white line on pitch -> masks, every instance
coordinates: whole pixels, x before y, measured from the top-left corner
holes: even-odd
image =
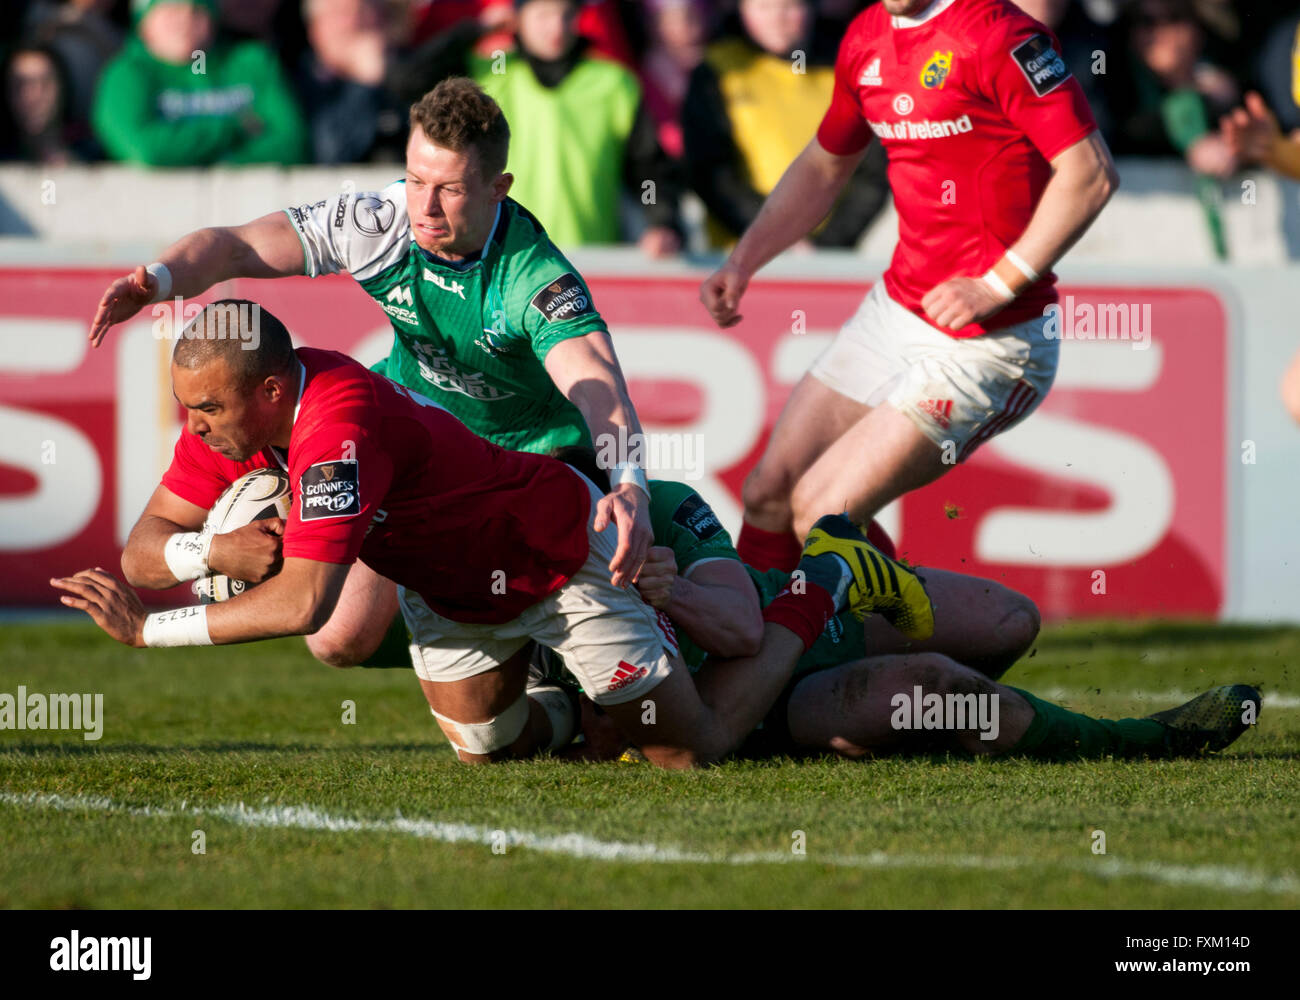
[[[447,843],[467,843],[491,846],[504,834],[506,846],[590,860],[636,863],[687,863],[740,865],[805,863],[842,868],[893,869],[949,868],[998,871],[1062,867],[1103,879],[1137,877],[1176,886],[1196,886],[1231,891],[1300,894],[1300,879],[1291,874],[1274,875],[1216,865],[1174,865],[1157,862],[1131,862],[1108,856],[1085,862],[971,855],[887,854],[800,856],[778,852],[730,854],[683,850],[674,846],[600,840],[579,832],[550,834],[399,816],[388,819],[358,819],[332,815],[308,806],[278,806],[251,808],[242,803],[198,807],[182,802],[178,807],[130,806],[102,797],[0,791],[0,805],[67,811],[105,812],[156,818],[215,818],[248,827],[339,832],[397,833]]]
[[[1102,697],[1143,702],[1157,702],[1172,707],[1192,699],[1202,692],[1177,690],[1157,691],[1112,691],[1103,687],[1100,691],[1095,687],[1056,687],[1041,689],[1033,689],[1031,693],[1046,700],[1053,701],[1084,697]],[[1300,695],[1270,693],[1265,691],[1263,697],[1263,709],[1300,709]]]

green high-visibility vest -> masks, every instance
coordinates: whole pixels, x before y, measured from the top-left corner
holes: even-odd
[[[508,170],[515,176],[510,195],[537,217],[554,243],[563,248],[620,241],[619,204],[625,150],[640,99],[640,86],[634,75],[617,63],[595,57],[583,58],[556,88],[543,87],[523,56],[511,54],[502,62],[472,57],[470,74],[500,105],[511,128]]]

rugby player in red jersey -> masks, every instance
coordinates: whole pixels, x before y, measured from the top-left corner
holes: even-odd
[[[703,702],[682,663],[671,624],[627,585],[615,586],[607,569],[618,540],[595,529],[600,491],[572,467],[547,456],[505,450],[475,435],[450,412],[337,352],[294,348],[284,325],[254,304],[223,301],[207,306],[178,341],[171,360],[174,393],[188,415],[170,466],[131,534],[121,562],[131,584],[158,589],[215,572],[236,573],[240,559],[258,564],[275,551],[279,526],[259,523],[207,540],[198,531],[215,499],[233,480],[257,468],[284,468],[294,498],[280,545],[281,567],[255,587],[223,603],[147,614],[135,593],[98,567],[52,581],[66,605],[85,610],[111,637],[134,647],[224,644],[315,632],[330,617],[356,560],[397,584],[399,603],[412,637],[412,660],[431,708],[462,761],[483,762],[564,745],[572,737],[572,707],[567,700],[530,700],[525,693],[531,640],[562,653],[568,669],[629,739],[661,766],[680,767],[718,759],[734,749],[772,704],[802,651],[811,646],[831,616],[846,609],[891,613],[919,639],[932,631],[931,603],[913,574],[878,555],[841,517],[827,517],[811,535],[800,582],[767,606],[760,654],[718,665],[748,677],[723,704]]]
[[[719,325],[733,326],[746,285],[761,266],[812,230],[824,217],[875,135],[887,150],[900,236],[889,269],[791,394],[764,454],[744,485],[745,516],[738,547],[747,563],[788,569],[799,555],[798,539],[821,509],[844,506],[855,521],[866,521],[893,499],[935,480],[989,438],[1015,425],[1039,405],[1055,376],[1060,343],[1045,336],[1045,308],[1056,300],[1051,268],[1091,224],[1118,184],[1116,171],[1077,81],[1070,76],[1051,32],[1006,0],[881,0],[853,20],[840,47],[832,102],[815,136],[793,162],[723,266],[703,283],[700,298]]]

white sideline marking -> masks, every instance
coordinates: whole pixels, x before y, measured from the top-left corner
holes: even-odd
[[[1178,690],[1158,691],[1129,691],[1125,692],[1111,691],[1103,688],[1099,695],[1095,687],[1057,687],[1031,690],[1037,697],[1050,701],[1055,701],[1081,697],[1103,697],[1145,702],[1159,702],[1171,708],[1190,700],[1203,692]],[[1265,692],[1263,696],[1263,709],[1300,709],[1300,695],[1280,694]]]
[[[0,804],[53,810],[105,812],[157,818],[216,818],[249,827],[321,831],[398,833],[448,843],[469,843],[491,846],[497,833],[505,833],[506,845],[588,860],[640,863],[752,865],[806,863],[818,866],[866,869],[905,869],[950,868],[997,871],[1059,867],[1105,879],[1136,877],[1178,886],[1198,886],[1231,891],[1300,894],[1300,879],[1291,874],[1273,875],[1215,865],[1172,865],[1159,862],[1130,862],[1108,857],[1085,862],[971,855],[888,854],[878,851],[863,855],[798,856],[781,852],[731,854],[683,850],[673,846],[600,840],[578,832],[548,834],[418,818],[360,819],[332,815],[308,806],[278,806],[251,808],[242,803],[190,808],[184,801],[178,807],[128,806],[103,797],[75,796],[30,792],[24,794],[0,791]]]

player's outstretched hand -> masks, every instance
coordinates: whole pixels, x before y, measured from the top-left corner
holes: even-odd
[[[151,302],[158,289],[156,277],[146,271],[145,266],[139,265],[133,272],[115,280],[102,296],[91,324],[89,336],[92,346],[99,346],[111,326],[129,319]]]
[[[282,538],[286,521],[279,518],[267,518],[254,521],[231,531],[214,535],[209,553],[208,564],[211,570],[248,583],[261,583],[277,574],[282,567]]]
[[[104,570],[97,567],[79,572],[71,577],[50,579],[51,586],[70,592],[60,597],[63,604],[86,611],[95,622],[111,637],[124,644],[137,647],[143,647],[143,629],[146,613],[136,593]]]
[[[982,321],[1000,311],[1007,303],[998,297],[986,282],[978,278],[954,277],[934,287],[922,298],[921,303],[931,321],[937,326],[953,330],[959,330],[970,323]]]
[[[700,289],[700,300],[716,323],[723,328],[728,328],[740,322],[744,317],[737,312],[742,297],[746,289],[749,278],[728,261],[703,282]]]
[[[635,579],[635,585],[645,601],[657,609],[666,610],[671,601],[673,588],[677,575],[677,566],[673,549],[665,546],[651,546],[645,562]]]
[[[593,527],[598,532],[603,531],[613,522],[618,534],[618,542],[614,558],[609,565],[612,585],[622,587],[633,582],[645,561],[654,537],[650,522],[648,497],[635,485],[626,482],[606,495],[599,501]]]

